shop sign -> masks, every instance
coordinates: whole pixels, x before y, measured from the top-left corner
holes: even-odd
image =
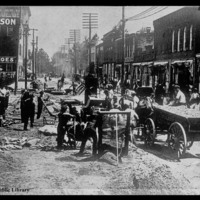
[[[17,19],[15,18],[0,18],[0,25],[4,25],[13,26],[17,25]]]
[[[2,56],[0,56],[0,63],[14,63],[15,61],[15,59],[16,57]]]

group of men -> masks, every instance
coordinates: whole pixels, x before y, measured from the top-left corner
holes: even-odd
[[[188,107],[189,108],[194,109],[198,109],[199,111],[200,96],[198,92],[197,88],[189,89],[189,93],[187,97],[181,90],[179,85],[174,85],[174,92],[172,96],[172,98],[169,104],[169,105],[173,106],[177,106],[184,105]]]
[[[33,125],[35,116],[36,112],[35,113],[36,107],[36,103],[37,105],[37,119],[39,119],[40,118],[43,106],[42,98],[44,93],[42,90],[37,95],[32,92],[31,92],[28,90],[22,89],[21,92],[20,102],[21,116],[21,122],[24,123],[24,130],[28,130],[27,128],[30,118],[30,126],[32,129]],[[37,98],[37,103],[34,101],[36,101],[35,98]]]

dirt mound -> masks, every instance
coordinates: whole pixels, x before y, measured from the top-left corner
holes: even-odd
[[[12,156],[8,153],[0,153],[0,167],[1,171],[0,173],[3,172],[7,172],[11,170],[13,170],[17,168],[19,163],[16,159],[15,161]]]
[[[121,159],[124,161],[119,165],[114,174],[111,182],[105,186],[107,187],[116,194],[120,194],[122,190],[127,189],[130,191],[126,194],[136,194],[141,195],[148,194],[146,195],[153,194],[179,194],[180,189],[182,191],[181,194],[183,194],[185,188],[188,183],[186,179],[182,175],[174,177],[172,170],[169,166],[161,162],[157,162],[154,156],[140,149],[133,148],[127,157]]]
[[[20,174],[21,170],[22,163],[19,159],[13,158],[12,153],[13,152],[3,152],[5,153],[0,152],[0,184],[0,188],[8,188],[12,187],[12,186],[14,182],[16,186],[16,182],[18,179],[15,180],[16,177],[18,177],[17,174]]]

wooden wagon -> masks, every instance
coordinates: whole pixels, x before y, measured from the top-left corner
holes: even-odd
[[[152,118],[148,118],[145,124],[145,132],[144,130],[145,140],[148,142],[146,143],[151,145],[155,142],[156,135],[159,131],[162,135],[165,132],[162,130],[167,130],[168,136],[167,143],[168,141],[168,146],[176,153],[177,153],[178,158],[181,158],[185,153],[187,149],[191,147],[193,143],[195,138],[195,134],[196,134],[200,133],[200,111],[192,109],[189,109],[184,106],[167,106],[155,105],[154,108],[154,114]]]

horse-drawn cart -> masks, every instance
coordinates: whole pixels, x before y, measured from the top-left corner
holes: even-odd
[[[160,133],[162,134],[165,132],[162,130],[167,130],[168,136],[168,146],[176,153],[177,153],[178,158],[180,158],[185,154],[186,150],[192,146],[195,136],[195,134],[200,133],[200,111],[192,109],[189,109],[184,106],[168,106],[154,105],[154,113],[153,117],[148,119],[145,126],[146,127],[145,136],[149,141],[149,144],[153,144],[155,140],[156,136],[160,129]]]

